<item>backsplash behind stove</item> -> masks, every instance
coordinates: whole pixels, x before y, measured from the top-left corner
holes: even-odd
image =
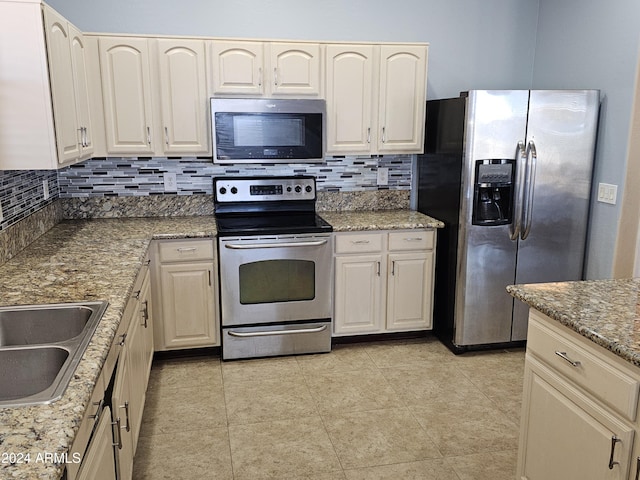
[[[144,196],[169,193],[181,195],[212,194],[212,176],[289,175],[309,174],[316,177],[318,191],[349,192],[375,190],[411,190],[411,155],[406,155],[374,157],[327,157],[324,162],[315,164],[260,164],[222,165],[214,164],[207,158],[186,157],[174,158],[159,157],[149,158],[95,158],[59,171],[58,179],[61,198],[85,197]],[[177,191],[164,192],[164,173],[176,173]],[[377,186],[377,168],[389,168],[389,183],[385,186]]]

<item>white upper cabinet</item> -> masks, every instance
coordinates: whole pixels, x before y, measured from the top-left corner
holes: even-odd
[[[213,95],[220,95],[230,94],[237,95],[262,95],[264,91],[264,83],[263,79],[264,73],[263,65],[264,61],[263,43],[247,41],[221,41],[213,40],[212,45],[212,69]]]
[[[209,151],[208,101],[205,53],[205,42],[201,40],[173,39],[157,39],[157,54],[159,73],[161,116],[161,127],[165,153],[174,154],[186,153],[190,154],[205,153]]]
[[[373,86],[374,56],[374,45],[330,45],[326,47],[327,109],[327,153],[370,153],[371,147],[372,135],[376,135],[371,123],[374,97]]]
[[[55,169],[87,158],[92,152],[92,130],[89,112],[88,90],[91,86],[86,81],[84,40],[81,33],[54,10],[38,1],[28,0],[17,2],[0,0],[0,44],[12,47],[2,49],[0,56],[0,84],[2,88],[2,107],[0,111],[0,170]]]
[[[423,153],[426,89],[427,45],[343,45],[327,45],[326,54],[327,112],[327,154]]]
[[[283,96],[294,97],[320,97],[322,92],[321,55],[321,45],[312,43],[271,42],[249,41],[233,41],[213,40],[212,45],[212,61],[213,95]]]
[[[149,67],[149,47],[147,38],[115,37],[100,37],[99,42],[99,51],[101,71],[107,154],[152,154],[155,150],[153,142],[156,140],[153,134],[154,128],[152,110],[151,78]]]

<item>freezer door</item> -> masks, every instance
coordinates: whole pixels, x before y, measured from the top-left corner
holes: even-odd
[[[515,159],[518,142],[525,139],[529,90],[505,91],[469,91],[465,127],[465,146],[463,163],[458,254],[458,270],[453,344],[462,346],[509,342],[511,337],[513,299],[506,291],[506,286],[515,282],[517,242],[510,237],[510,225],[490,226],[472,225],[473,198],[476,160],[493,159]]]
[[[579,280],[583,278],[583,269],[599,105],[599,90],[531,91],[526,143],[530,152],[529,163],[535,162],[535,177],[532,183],[532,202],[523,222],[523,237],[519,241],[516,277],[516,283],[529,283]],[[526,338],[528,308],[521,302],[515,302],[514,314],[513,339],[518,340]]]

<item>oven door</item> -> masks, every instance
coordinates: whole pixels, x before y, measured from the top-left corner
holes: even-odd
[[[332,255],[330,234],[310,234],[306,235],[226,237],[219,238],[221,306],[221,322],[223,327],[325,319],[330,318],[332,309],[331,301]]]

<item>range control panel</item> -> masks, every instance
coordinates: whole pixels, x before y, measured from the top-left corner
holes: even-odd
[[[306,200],[316,200],[315,178],[307,176],[298,176],[296,177],[276,177],[218,178],[214,179],[214,189],[216,202],[222,203],[227,202],[285,201]]]

